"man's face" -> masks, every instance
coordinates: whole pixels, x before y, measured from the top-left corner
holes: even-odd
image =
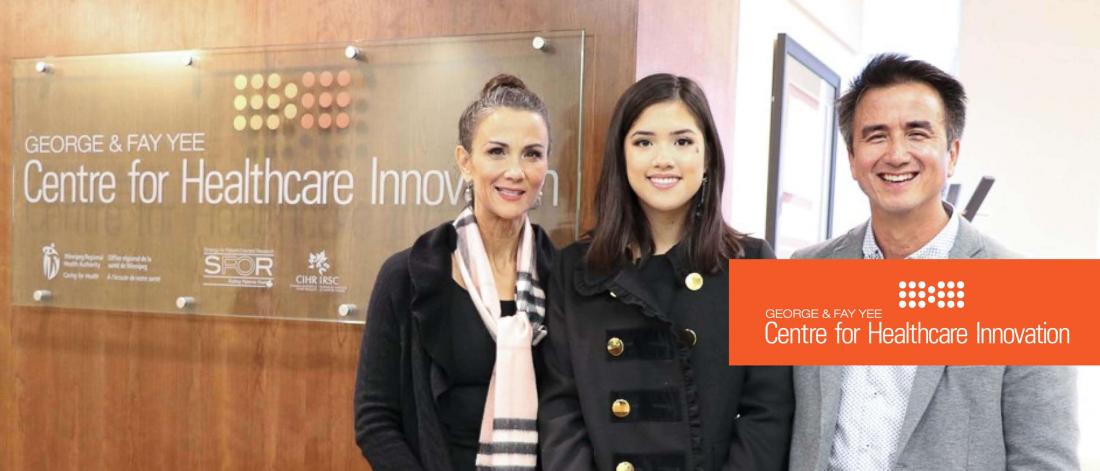
[[[934,88],[922,82],[909,82],[870,90],[865,93],[856,106],[852,127],[852,144],[849,155],[851,173],[869,199],[872,212],[902,216],[939,206],[941,193],[948,177],[953,174],[959,151],[959,140],[948,143],[944,104]]]

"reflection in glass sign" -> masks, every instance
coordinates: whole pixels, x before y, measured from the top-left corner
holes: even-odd
[[[517,75],[545,100],[551,112],[552,150],[542,205],[531,214],[561,245],[576,236],[584,32],[543,33],[544,47],[534,48],[531,34],[518,34],[327,45],[126,54],[14,61],[12,280],[14,304],[96,309],[253,316],[361,322],[377,271],[388,256],[412,244],[419,234],[454,217],[464,203],[461,178],[454,163],[458,116],[490,77],[505,72]]]

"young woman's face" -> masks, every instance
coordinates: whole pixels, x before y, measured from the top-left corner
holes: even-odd
[[[510,220],[522,218],[535,202],[548,170],[547,154],[549,143],[547,126],[540,114],[530,111],[499,107],[483,118],[475,130],[470,149],[465,149],[460,145],[456,150],[456,160],[465,180],[473,184],[475,215],[481,222],[491,218]]]
[[[705,170],[705,159],[706,153],[704,136],[690,110],[679,99],[654,104],[645,109],[632,124],[626,135],[624,143],[626,170],[630,186],[637,196],[648,218],[686,215],[692,198],[701,187]]]

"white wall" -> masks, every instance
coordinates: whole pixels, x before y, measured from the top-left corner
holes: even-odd
[[[912,1],[902,0],[864,0],[863,5],[865,20],[862,26],[864,62],[877,52],[899,52],[928,62],[950,73],[956,73],[958,69],[958,51],[961,14],[961,0],[923,0],[917,9]]]
[[[981,228],[1015,249],[1036,258],[1096,258],[1100,253],[1100,100],[1100,89],[1096,83],[1100,64],[1100,2],[1068,0],[968,0],[963,3],[958,73],[969,94],[968,120],[960,156],[960,170],[994,176],[998,179],[976,220]],[[1100,367],[1079,368],[1081,451],[1084,469],[1100,470],[1100,380]]]
[[[959,162],[974,173],[994,175],[997,180],[979,217],[979,224],[1009,246],[1033,257],[1052,258],[1097,257],[1100,219],[1100,87],[1095,83],[1100,69],[1100,2],[1068,0],[1037,2],[1027,0],[971,0],[964,3],[960,52],[960,76],[970,95],[969,113]]]

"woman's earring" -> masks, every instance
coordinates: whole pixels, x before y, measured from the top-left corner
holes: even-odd
[[[702,217],[705,205],[709,187],[709,181],[708,177],[704,174],[703,179],[702,186],[700,190],[700,196],[697,202],[695,209],[695,218],[699,219]]]
[[[534,203],[531,207],[530,209],[535,210],[539,209],[541,207],[543,194],[542,190],[540,190],[536,199]]]
[[[472,182],[466,181],[464,184],[464,199],[467,205],[471,205],[473,201]]]

